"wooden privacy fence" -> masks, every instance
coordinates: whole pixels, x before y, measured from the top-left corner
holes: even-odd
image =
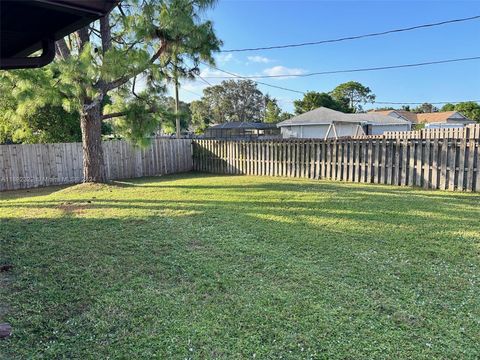
[[[22,189],[43,186],[78,183],[82,181],[82,143],[60,143],[58,144],[46,144],[0,145],[0,190]],[[124,141],[115,140],[103,142],[104,160],[108,179],[122,179],[175,173],[188,171],[192,169],[191,139],[153,139],[150,147],[143,149],[136,148]]]
[[[390,140],[386,139],[340,140],[303,140],[246,141],[195,140],[193,144],[193,156],[194,170],[222,174],[240,174],[340,180],[354,182],[412,186],[418,186],[427,189],[434,189],[480,191],[479,156],[479,139],[439,139],[429,140],[402,139]]]

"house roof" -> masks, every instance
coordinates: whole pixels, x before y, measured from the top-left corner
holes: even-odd
[[[390,125],[408,125],[409,121],[402,119],[392,117],[381,114],[375,114],[364,113],[360,114],[344,114],[347,115],[352,115],[352,117],[360,121],[363,121],[369,124],[374,124],[383,125],[381,124]]]
[[[403,110],[395,110],[396,115],[397,114],[406,120],[415,123],[418,121],[417,118],[417,114],[409,111]]]
[[[404,110],[372,110],[368,113],[373,113],[385,115],[404,119],[405,120],[415,123],[417,122],[417,114],[415,113]]]
[[[211,129],[215,130],[226,129],[269,129],[276,128],[276,124],[270,123],[247,122],[246,122],[225,122],[225,123],[214,125],[208,128]]]
[[[301,125],[310,125],[329,124],[341,122],[348,123],[356,123],[400,125],[408,124],[407,121],[381,114],[374,113],[356,114],[348,114],[323,107],[320,107],[287,120],[279,123],[277,126],[282,127],[282,126]]]
[[[462,120],[468,120],[467,118],[460,113],[455,111],[447,111],[447,112],[425,113],[421,113],[417,114],[417,116],[418,122],[423,123],[430,123],[447,122],[448,119],[457,120],[455,119]]]
[[[395,112],[395,110],[371,110],[367,112],[370,113],[375,113],[385,115],[389,115],[393,112]]]
[[[400,117],[406,120],[410,121],[414,123],[444,123],[448,120],[456,120],[471,121],[461,113],[454,111],[439,112],[429,113],[414,113],[409,111],[403,110],[373,110],[368,113],[373,114],[373,113],[378,114],[387,115],[393,117]]]

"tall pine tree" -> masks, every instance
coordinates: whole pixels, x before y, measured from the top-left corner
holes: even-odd
[[[1,75],[16,84],[13,92],[19,103],[18,114],[28,114],[33,108],[48,104],[64,106],[66,111],[79,111],[83,150],[83,173],[85,182],[102,182],[106,180],[101,142],[102,120],[117,118],[120,130],[137,143],[143,142],[145,135],[158,127],[159,116],[166,111],[157,100],[159,94],[164,92],[168,71],[173,60],[177,69],[195,69],[201,60],[213,63],[212,52],[218,50],[222,43],[216,38],[211,21],[202,21],[201,14],[214,5],[215,0],[125,0],[102,19],[57,42],[56,47],[57,56],[54,63],[41,70],[21,70]]]

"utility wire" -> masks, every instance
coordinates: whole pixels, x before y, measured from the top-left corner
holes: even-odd
[[[451,101],[431,102],[427,101],[423,102],[396,102],[378,101],[374,101],[375,104],[384,104],[401,105],[405,105],[403,104],[410,105],[421,105],[425,103],[428,103],[433,105],[450,104],[448,103],[455,104],[465,102],[480,102],[480,100],[467,100],[463,101]]]
[[[211,83],[201,76],[199,75],[197,75],[199,79],[203,81],[205,83],[210,86],[213,86]]]
[[[213,65],[203,62],[199,62],[211,68],[224,73],[225,73],[232,76],[228,77],[202,77],[205,78],[233,78],[250,79],[249,77],[244,76],[233,73],[226,70],[221,69]],[[296,90],[288,88],[270,84],[266,83],[256,80],[252,79],[255,82],[262,85],[282,90],[301,94],[303,95],[305,93],[302,91]]]
[[[179,88],[182,90],[198,96],[201,97],[203,96],[195,92],[184,88]]]
[[[427,28],[468,21],[480,19],[480,15],[476,15],[474,16],[454,19],[438,22],[425,24],[403,28],[394,29],[385,31],[365,34],[340,38],[317,41],[290,44],[270,46],[252,48],[248,48],[232,49],[221,50],[221,52],[244,52],[249,51],[268,50],[298,47],[316,45],[346,41],[379,36],[395,33],[405,32],[414,30],[418,29]]]
[[[466,102],[480,102],[480,100],[465,100],[461,101],[447,101],[433,102],[429,101],[419,102],[399,102],[379,101],[373,101],[372,104],[385,104],[390,105],[388,104],[395,105],[421,105],[425,103],[428,103],[433,105],[452,104],[456,104]],[[284,99],[280,101],[292,103],[295,101],[293,100],[288,99]]]
[[[252,81],[262,85],[271,87],[304,95],[306,92],[278,86],[254,80]],[[201,63],[211,68],[216,70],[230,75],[236,78],[248,79],[248,77],[241,76],[229,71],[221,69],[215,66],[203,62]],[[396,102],[378,101],[374,101],[375,104],[379,104],[406,105],[410,104],[413,105],[420,105],[426,102]],[[451,101],[431,102],[427,102],[434,105],[451,103],[454,104],[462,102],[480,102],[480,100],[466,100],[464,101]]]
[[[279,78],[294,77],[306,77],[322,75],[344,73],[364,72],[384,70],[400,68],[418,67],[423,66],[433,65],[456,62],[469,61],[476,60],[480,60],[480,56],[476,56],[474,57],[460,58],[426,62],[406,64],[396,65],[365,68],[348,69],[340,70],[325,71],[321,72],[316,72],[301,74],[286,74],[268,75],[264,75],[242,76],[242,78],[247,79]],[[216,79],[223,78],[229,78],[225,76],[209,76],[204,78]]]

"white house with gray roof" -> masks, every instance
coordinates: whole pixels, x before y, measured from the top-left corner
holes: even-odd
[[[282,138],[320,138],[324,139],[363,135],[380,135],[387,131],[407,131],[411,130],[411,122],[389,116],[374,113],[348,114],[323,107],[321,107],[276,124],[281,130]]]

